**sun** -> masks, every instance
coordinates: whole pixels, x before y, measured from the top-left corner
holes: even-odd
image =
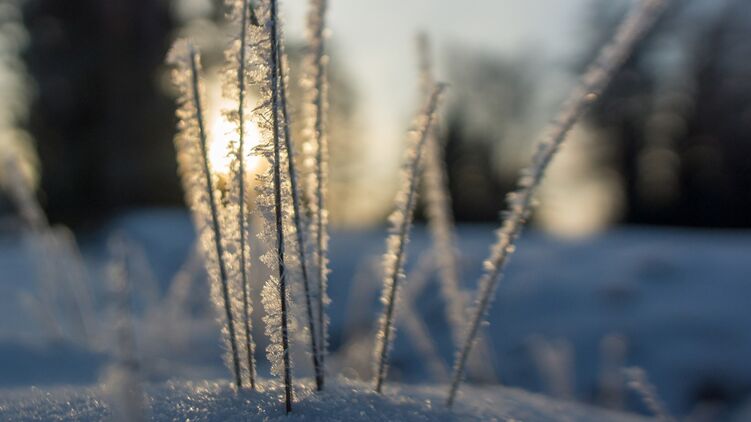
[[[222,110],[230,109],[235,106],[233,102],[223,98],[219,84],[212,84],[208,94],[209,110],[207,114],[208,126],[208,157],[212,172],[219,175],[228,175],[230,171],[231,158],[229,154],[231,141],[236,138],[236,126],[227,119]],[[251,154],[252,148],[260,143],[261,137],[258,127],[252,120],[246,118],[244,123],[245,137],[245,167],[247,173],[255,173],[260,165],[260,157]]]

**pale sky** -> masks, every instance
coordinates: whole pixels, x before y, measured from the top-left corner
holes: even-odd
[[[329,27],[331,31],[330,43],[336,48],[335,53],[353,79],[358,90],[366,136],[376,137],[363,144],[380,147],[379,155],[386,154],[384,162],[398,164],[399,151],[397,147],[405,138],[405,126],[415,109],[417,86],[414,53],[414,37],[419,30],[425,30],[431,37],[436,58],[437,73],[440,80],[442,59],[440,55],[448,47],[464,47],[510,56],[526,48],[531,48],[547,62],[569,61],[576,53],[577,43],[583,36],[581,11],[589,0],[471,0],[459,1],[437,0],[330,0]],[[282,4],[286,22],[286,34],[293,39],[303,39],[307,0],[287,0]],[[383,168],[390,173],[391,168]]]

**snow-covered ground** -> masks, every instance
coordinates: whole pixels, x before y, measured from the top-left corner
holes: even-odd
[[[511,417],[524,420],[544,420],[569,413],[554,411],[555,406],[590,412],[588,407],[572,407],[515,390],[489,386],[496,382],[570,400],[648,414],[637,398],[622,390],[621,366],[642,366],[672,413],[679,416],[699,412],[726,418],[751,397],[751,331],[746,328],[751,322],[751,232],[711,231],[623,227],[586,240],[563,241],[530,230],[524,234],[497,294],[486,335],[491,341],[491,357],[469,374],[474,387],[463,387],[464,397],[472,398],[472,411],[459,406],[453,417],[473,415],[482,419]],[[252,403],[254,412],[274,394],[231,396],[224,384],[201,384],[199,380],[229,378],[222,364],[217,330],[200,269],[183,268],[195,277],[174,278],[191,250],[193,236],[189,217],[181,211],[162,210],[127,214],[100,231],[80,238],[91,282],[87,294],[92,297],[86,336],[80,334],[68,296],[37,280],[44,259],[19,236],[6,232],[0,240],[0,411],[31,409],[67,412],[65,402],[79,403],[95,419],[107,411],[97,388],[112,360],[109,301],[103,276],[107,259],[106,240],[111,232],[121,232],[142,250],[142,259],[133,275],[134,319],[138,353],[152,403],[152,416],[165,415],[163,406],[211,411]],[[351,398],[366,407],[384,408],[383,403],[403,403],[402,410],[429,419],[439,416],[453,350],[437,285],[431,280],[408,300],[417,318],[410,320],[407,312],[401,312],[388,383],[404,390],[379,398],[355,381],[343,381],[329,393],[345,404],[348,390],[359,391]],[[377,264],[384,247],[384,229],[332,233],[331,320],[331,352],[328,372],[354,379],[370,377],[373,327],[379,310]],[[493,226],[460,226],[459,231],[464,285],[469,290],[476,280],[493,235]],[[430,246],[425,228],[417,226],[409,248],[408,283],[435,272],[423,256]],[[301,393],[299,407],[330,416],[331,411]],[[262,326],[256,325],[259,371],[268,377],[264,358]],[[297,350],[295,376],[311,375],[306,356]],[[514,403],[538,403],[542,406],[521,406],[527,411],[539,411],[538,418],[515,413]],[[191,384],[205,395],[185,397]],[[425,355],[425,338],[436,356]]]
[[[275,420],[336,421],[548,421],[587,421],[638,422],[643,418],[555,400],[515,389],[501,387],[479,388],[468,388],[464,398],[449,413],[444,404],[444,388],[428,387],[412,387],[390,388],[382,395],[373,392],[371,386],[358,382],[341,380],[321,393],[314,393],[310,387],[296,389],[296,401],[291,414],[287,416],[280,400],[284,390],[277,385],[264,392],[244,391],[236,395],[226,382],[173,382],[149,387],[143,411],[155,421],[224,421]],[[101,388],[58,388],[46,390],[32,389],[9,392],[0,397],[0,420],[7,421],[25,420],[46,421],[52,420],[99,421],[112,419],[113,413],[109,405],[108,392]]]

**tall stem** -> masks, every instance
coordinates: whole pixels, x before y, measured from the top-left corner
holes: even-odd
[[[319,350],[317,342],[311,298],[311,293],[305,248],[304,234],[305,228],[302,223],[298,185],[293,145],[289,128],[289,118],[287,110],[286,91],[286,81],[281,40],[277,39],[275,51],[279,75],[279,100],[284,121],[284,137],[287,154],[288,171],[292,198],[293,219],[295,227],[298,256],[301,267],[306,309],[311,346],[311,354],[314,370],[317,390],[322,390],[324,381],[322,369],[319,360]],[[278,22],[275,26],[278,35]]]
[[[394,252],[395,257],[392,268],[388,269],[389,278],[385,283],[385,308],[381,326],[379,332],[381,337],[377,346],[378,360],[375,378],[375,390],[380,394],[386,374],[388,356],[393,328],[393,320],[398,284],[404,263],[405,250],[408,239],[408,233],[411,227],[412,218],[416,197],[416,191],[421,158],[424,145],[428,138],[438,100],[444,86],[439,84],[434,90],[426,106],[424,114],[427,119],[417,142],[415,147],[414,155],[408,165],[407,174],[408,179],[407,194],[402,217],[396,232],[397,240],[397,246]]]
[[[572,92],[539,144],[531,166],[522,173],[519,183],[519,189],[508,197],[509,213],[498,233],[498,241],[492,248],[491,256],[485,263],[487,270],[481,279],[475,308],[468,326],[465,339],[457,354],[447,401],[447,406],[452,406],[458,389],[464,375],[467,360],[480,326],[488,311],[496,286],[500,282],[508,257],[514,250],[516,241],[531,210],[533,196],[543,177],[548,166],[572,127],[589,107],[602,93],[614,75],[631,53],[635,45],[647,32],[666,5],[669,0],[643,0],[637,8],[619,27],[611,43],[603,48],[596,59],[583,75],[580,82]]]
[[[315,171],[316,188],[315,193],[316,200],[315,225],[316,246],[317,250],[316,257],[316,266],[318,271],[317,284],[318,293],[317,322],[319,328],[320,364],[325,376],[325,363],[327,330],[324,311],[326,290],[326,285],[324,281],[327,276],[326,262],[324,209],[325,204],[324,193],[324,154],[326,138],[324,132],[325,74],[324,54],[325,52],[324,39],[325,17],[327,5],[327,0],[321,0],[318,9],[317,23],[313,37],[317,42],[315,53],[315,73],[314,84],[315,96],[314,100],[315,112],[314,135],[316,140]]]
[[[277,0],[270,0],[271,48],[271,70],[272,117],[274,152],[274,174],[273,178],[278,260],[280,305],[282,319],[281,323],[284,375],[285,401],[285,409],[287,413],[292,411],[291,367],[290,363],[288,333],[287,288],[286,281],[285,254],[282,206],[281,166],[280,141],[280,118],[279,114],[280,100],[279,83],[280,75],[278,25]]]
[[[252,0],[243,0],[240,35],[240,45],[237,74],[238,94],[238,163],[239,167],[237,177],[239,196],[239,208],[238,215],[240,242],[240,269],[241,273],[243,316],[245,335],[250,387],[253,391],[255,387],[255,375],[254,354],[252,336],[250,325],[249,299],[248,290],[249,281],[246,264],[247,222],[246,210],[245,163],[245,153],[244,149],[245,139],[245,67],[247,42],[246,34],[249,17],[251,15],[251,21],[256,18],[249,2]]]
[[[205,130],[202,106],[200,95],[198,69],[196,61],[196,52],[191,44],[189,48],[191,74],[192,96],[196,113],[196,118],[198,126],[202,163],[206,184],[206,188],[209,198],[213,235],[218,264],[223,298],[229,334],[236,385],[238,389],[242,387],[242,383],[236,335],[230,301],[227,274],[224,259],[224,252],[218,214],[213,186],[212,175],[208,158],[207,136]]]

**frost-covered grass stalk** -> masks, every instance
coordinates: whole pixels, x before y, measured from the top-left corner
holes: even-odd
[[[16,207],[22,219],[33,231],[41,231],[50,228],[47,219],[35,195],[34,182],[34,162],[38,160],[30,144],[23,135],[23,131],[19,130],[24,119],[28,115],[30,98],[29,91],[31,81],[24,70],[22,54],[24,47],[23,43],[18,41],[18,31],[25,36],[21,12],[22,2],[14,1],[6,1],[0,9],[0,82],[0,90],[3,94],[3,101],[0,101],[0,184]]]
[[[225,322],[223,334],[230,351],[230,367],[234,374],[236,388],[242,388],[242,382],[237,340],[230,298],[228,274],[225,262],[225,253],[220,224],[215,182],[210,167],[204,117],[203,88],[200,79],[200,56],[191,43],[185,40],[177,40],[168,55],[168,60],[175,68],[172,73],[173,82],[179,91],[177,114],[179,122],[175,142],[178,158],[178,166],[183,186],[205,254],[208,272],[212,280],[212,295],[216,304],[224,310]]]
[[[434,88],[423,109],[418,119],[411,145],[407,148],[405,164],[402,173],[402,184],[396,199],[396,208],[389,218],[391,229],[386,243],[387,247],[383,260],[384,270],[384,283],[381,301],[385,307],[380,318],[375,350],[375,372],[374,376],[375,390],[380,393],[388,368],[388,355],[392,345],[395,332],[394,321],[394,313],[398,296],[399,283],[404,277],[404,265],[407,245],[415,208],[420,167],[424,147],[434,119],[439,99],[446,85],[438,84]]]
[[[451,406],[464,375],[466,363],[480,327],[486,317],[497,285],[501,280],[508,256],[515,250],[515,242],[532,208],[533,196],[543,177],[548,166],[574,124],[602,92],[614,75],[630,54],[636,44],[647,32],[667,4],[667,0],[642,0],[636,8],[624,21],[617,30],[612,41],[602,49],[595,61],[586,71],[546,133],[538,144],[531,166],[522,172],[518,185],[518,190],[508,195],[507,200],[509,209],[506,213],[504,222],[497,232],[498,241],[492,246],[490,256],[484,263],[485,272],[480,280],[474,307],[464,335],[464,339],[456,355],[452,379],[447,399],[447,405]]]
[[[436,267],[435,258],[431,252],[427,252],[418,259],[413,271],[405,277],[409,281],[403,289],[402,297],[399,303],[399,310],[407,335],[418,352],[421,358],[436,380],[444,381],[448,379],[449,374],[447,366],[441,358],[430,335],[430,331],[419,312],[416,302],[419,295],[431,281]]]
[[[290,413],[292,406],[292,381],[289,342],[289,329],[290,325],[288,273],[291,269],[286,253],[285,234],[290,232],[286,223],[289,216],[289,182],[283,169],[285,154],[284,148],[285,120],[281,110],[280,50],[277,4],[276,0],[256,1],[254,10],[261,25],[252,34],[253,46],[252,77],[260,95],[260,103],[254,110],[254,118],[261,132],[262,140],[254,149],[255,154],[266,159],[269,164],[268,169],[257,176],[256,189],[257,193],[256,204],[264,221],[260,239],[274,245],[260,259],[271,269],[272,274],[263,287],[262,300],[265,311],[265,330],[268,337],[267,357],[271,365],[271,373],[282,377],[285,393],[285,410]]]
[[[294,225],[294,234],[298,263],[300,267],[306,313],[305,317],[308,326],[310,345],[310,354],[312,359],[315,376],[316,388],[320,391],[323,387],[323,371],[319,360],[320,352],[314,324],[314,315],[306,249],[305,235],[307,230],[307,224],[303,224],[303,219],[299,187],[295,153],[290,131],[289,116],[287,106],[287,97],[286,56],[284,52],[284,45],[280,22],[276,17],[276,27],[277,35],[276,52],[279,71],[279,102],[283,119],[284,140],[287,160],[287,173],[289,184],[289,191],[292,208],[292,218]]]
[[[117,236],[110,240],[111,261],[108,268],[110,288],[114,305],[114,324],[116,339],[115,347],[112,353],[116,360],[114,366],[107,372],[106,385],[112,400],[113,415],[115,420],[125,422],[135,422],[147,420],[141,376],[141,366],[137,355],[131,308],[132,295],[131,286],[131,276],[129,272],[129,255],[126,242],[121,237]]]
[[[271,48],[272,96],[272,108],[274,135],[274,187],[275,221],[277,241],[277,250],[279,277],[279,311],[281,315],[281,325],[280,323],[283,369],[283,378],[285,389],[285,408],[287,412],[291,411],[292,392],[291,379],[291,367],[289,351],[287,280],[286,279],[285,254],[282,201],[282,181],[281,156],[279,103],[280,99],[279,90],[279,50],[277,14],[277,0],[270,0],[271,12]]]
[[[239,253],[237,265],[239,272],[238,283],[240,283],[243,330],[246,355],[246,363],[250,388],[255,389],[256,385],[255,372],[254,345],[251,320],[252,306],[249,295],[249,278],[250,254],[248,236],[249,229],[248,212],[248,197],[246,185],[246,131],[245,124],[247,117],[246,109],[248,77],[246,68],[250,33],[247,27],[259,24],[252,7],[251,0],[227,0],[230,20],[239,26],[239,35],[230,45],[225,53],[226,59],[223,93],[232,101],[236,101],[236,108],[224,111],[230,121],[235,127],[236,140],[232,145],[232,160],[230,168],[230,175],[233,182],[230,189],[228,205],[228,221],[234,230],[230,230],[232,237],[237,237],[237,248]]]
[[[39,278],[38,294],[42,302],[36,306],[41,315],[47,315],[53,308],[55,294],[65,298],[69,302],[70,310],[67,316],[71,322],[68,336],[90,347],[96,347],[94,334],[93,306],[88,286],[88,277],[74,236],[65,227],[51,227],[47,217],[36,196],[32,182],[22,167],[24,158],[14,145],[6,145],[2,155],[2,185],[29,231],[28,240],[35,254],[41,258],[37,267]],[[63,324],[60,315],[44,319],[51,322],[50,327],[56,327],[53,331],[56,335],[63,335]]]
[[[24,173],[21,165],[23,158],[18,152],[14,151],[10,147],[11,151],[4,151],[2,159],[3,187],[9,195],[9,197],[17,208],[21,217],[31,230],[35,232],[42,232],[50,229],[50,227],[46,216],[36,197],[31,181]]]
[[[327,192],[326,186],[328,175],[328,141],[326,127],[326,120],[328,104],[328,87],[326,69],[327,60],[324,35],[327,0],[311,0],[307,26],[308,51],[306,58],[306,75],[304,81],[307,97],[304,106],[306,144],[304,150],[310,157],[306,160],[312,167],[308,178],[306,191],[312,219],[311,226],[311,233],[314,242],[313,257],[315,262],[317,289],[316,325],[318,329],[319,360],[322,373],[322,381],[325,376],[325,356],[327,351],[328,331],[328,321],[326,317],[325,308],[328,302],[327,289],[328,267],[328,213],[325,200]]]
[[[526,341],[531,355],[532,361],[536,367],[538,372],[550,395],[553,397],[565,400],[574,400],[575,380],[574,376],[575,372],[573,357],[574,352],[571,343],[563,339],[554,339],[550,340],[538,335],[534,335]]]
[[[434,124],[428,135],[428,139],[425,148],[425,160],[422,177],[427,216],[440,276],[440,290],[446,305],[446,316],[451,329],[451,334],[457,347],[461,341],[460,327],[463,325],[467,300],[460,287],[453,216],[448,188],[448,180],[442,146],[437,135],[437,124]],[[419,34],[417,41],[421,91],[421,96],[426,97],[430,94],[434,81],[429,38],[425,34]]]
[[[31,157],[27,157],[22,151],[22,146],[12,138],[12,129],[0,127],[0,139],[2,145],[0,149],[0,183],[17,212],[24,225],[24,239],[38,261],[35,267],[36,279],[35,293],[24,298],[31,310],[48,329],[48,334],[55,338],[66,338],[90,348],[96,349],[100,347],[97,336],[98,332],[90,288],[90,281],[74,235],[64,226],[51,226],[35,192],[33,177],[33,171],[29,171]],[[3,134],[3,130],[9,131]]]
[[[98,349],[101,345],[96,337],[99,332],[95,319],[89,280],[75,238],[66,227],[51,225],[36,195],[37,164],[39,160],[33,144],[22,127],[28,115],[29,108],[31,80],[26,72],[22,55],[26,34],[22,20],[23,1],[5,1],[0,8],[0,89],[2,95],[0,102],[0,184],[24,224],[23,237],[37,259],[35,292],[22,299],[49,330],[48,334],[57,338],[65,338],[91,349]]]
[[[637,393],[643,402],[658,419],[666,422],[675,421],[675,418],[670,415],[666,409],[666,407],[658,395],[655,387],[650,383],[644,370],[638,367],[632,367],[628,368],[624,368],[623,372],[627,382],[627,386],[632,390]]]
[[[600,354],[599,397],[599,404],[603,407],[616,410],[622,410],[624,402],[624,375],[622,371],[627,351],[627,343],[624,336],[616,334],[609,334],[602,339],[599,346]]]

